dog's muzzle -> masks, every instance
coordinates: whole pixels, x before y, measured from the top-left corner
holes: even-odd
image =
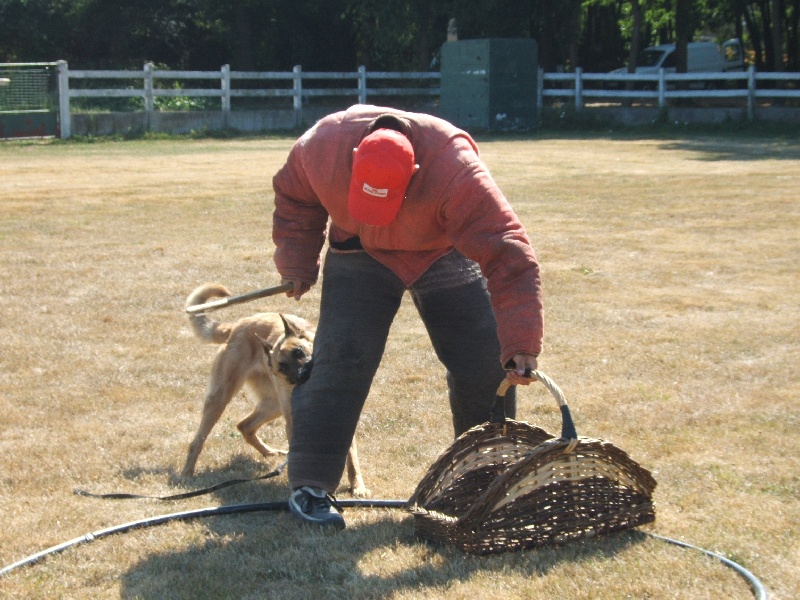
[[[297,386],[305,382],[309,379],[313,366],[313,358],[307,362],[298,370]]]

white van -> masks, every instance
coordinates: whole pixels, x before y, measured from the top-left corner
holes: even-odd
[[[742,46],[739,39],[734,38],[723,43],[721,47],[711,41],[693,42],[687,43],[687,72],[712,72],[743,71],[745,67]],[[657,73],[663,68],[667,74],[676,72],[676,44],[666,44],[645,48],[637,57],[635,73],[640,74]],[[612,71],[614,73],[627,73],[627,68],[623,67]]]

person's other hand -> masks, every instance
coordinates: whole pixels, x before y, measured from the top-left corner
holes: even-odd
[[[538,364],[537,357],[531,354],[520,353],[515,355],[512,359],[514,367],[507,371],[507,378],[513,385],[528,385],[537,379],[530,373],[538,368]]]

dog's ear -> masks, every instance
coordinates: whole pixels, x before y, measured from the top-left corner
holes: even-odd
[[[280,313],[280,317],[283,323],[284,327],[284,332],[286,337],[302,337],[302,331],[297,327],[288,321],[284,315]]]
[[[262,337],[258,333],[254,333],[260,342],[263,348],[269,364],[271,366],[271,362],[273,346],[269,342],[268,340]]]

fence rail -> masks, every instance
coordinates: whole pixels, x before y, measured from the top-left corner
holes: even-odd
[[[658,108],[666,108],[670,100],[683,99],[740,99],[745,101],[748,119],[753,120],[757,100],[794,99],[800,100],[800,73],[757,72],[754,66],[750,66],[747,71],[718,73],[668,73],[662,68],[656,74],[585,73],[579,68],[573,73],[545,73],[540,69],[537,102],[539,110],[544,107],[544,98],[571,99],[576,110],[584,109],[588,100],[638,100],[655,101]],[[775,83],[783,83],[782,88]]]
[[[304,100],[322,97],[353,97],[358,103],[367,103],[371,96],[402,96],[439,97],[441,75],[437,72],[367,72],[363,66],[354,72],[304,72],[299,65],[290,72],[259,72],[231,71],[229,65],[223,65],[219,71],[187,71],[157,70],[149,62],[140,70],[70,70],[64,60],[57,63],[59,94],[59,112],[61,137],[71,137],[70,100],[78,98],[142,98],[147,116],[156,111],[156,99],[172,97],[219,98],[223,125],[229,122],[233,98],[290,98],[296,127],[302,125]],[[549,102],[572,104],[576,110],[582,110],[592,103],[629,103],[640,101],[663,108],[676,99],[703,99],[713,102],[733,99],[745,105],[748,119],[753,120],[756,102],[772,100],[800,100],[800,73],[757,72],[753,66],[743,72],[672,74],[661,71],[655,74],[584,73],[580,67],[571,73],[549,73],[539,70],[536,104],[540,110]],[[104,80],[128,81],[124,86],[88,87]],[[159,80],[173,82],[173,88],[158,84]]]

